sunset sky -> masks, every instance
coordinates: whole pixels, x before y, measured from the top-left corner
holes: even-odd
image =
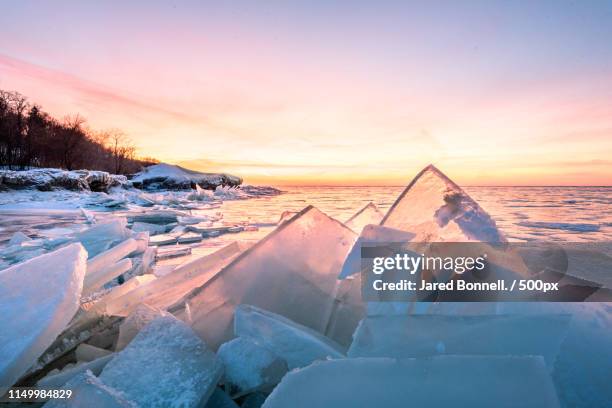
[[[462,185],[612,185],[612,1],[465,1],[401,2],[259,1],[237,2],[102,1],[44,2],[3,0],[0,12],[0,89],[19,91],[57,117],[79,112],[93,129],[119,128],[127,132],[138,148],[139,154],[205,171],[223,171],[242,176],[248,183],[338,185],[406,184],[425,164],[433,163]]]

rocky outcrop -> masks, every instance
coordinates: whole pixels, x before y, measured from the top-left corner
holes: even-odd
[[[63,189],[75,191],[83,191],[106,192],[112,187],[125,186],[129,185],[127,178],[122,175],[114,175],[107,172],[101,171],[78,170],[72,171],[50,168],[40,168],[21,171],[5,170],[0,170],[0,190],[28,189],[37,189],[41,191],[51,191],[55,189]]]
[[[239,177],[223,173],[204,173],[191,170],[175,165],[161,163],[146,168],[132,177],[131,181],[134,187],[150,190],[162,189],[165,190],[185,190],[194,189],[197,183],[202,189],[214,190],[219,186],[227,186],[232,187],[239,186],[243,180]]]

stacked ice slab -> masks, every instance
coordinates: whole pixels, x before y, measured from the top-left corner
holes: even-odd
[[[52,407],[191,407],[203,406],[211,396],[222,374],[222,365],[216,357],[187,325],[171,316],[162,316],[152,321],[141,330],[125,349],[117,354],[105,367],[97,379],[89,372],[71,379],[64,388],[74,390],[78,398],[57,402],[50,402],[45,406]]]
[[[235,307],[241,304],[248,304],[283,316],[320,333],[325,333],[336,307],[337,278],[343,261],[355,238],[355,233],[341,223],[310,206],[294,216],[252,247],[245,251],[213,277],[187,297],[185,306],[172,311],[191,323],[194,329],[213,350],[233,337],[232,326]]]
[[[72,318],[78,309],[86,266],[87,253],[80,244],[73,244],[53,252],[46,254],[11,267],[0,272],[0,396],[35,364],[38,358],[52,343]]]

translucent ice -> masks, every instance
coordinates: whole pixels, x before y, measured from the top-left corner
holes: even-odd
[[[108,355],[100,357],[94,360],[80,364],[70,368],[65,368],[59,373],[52,375],[48,375],[36,383],[37,388],[42,389],[57,389],[62,387],[73,378],[78,375],[84,373],[88,370],[96,375],[100,374],[103,369],[106,365],[114,356],[113,354],[108,354]]]
[[[130,230],[126,228],[128,221],[124,218],[115,218],[109,221],[99,223],[85,230],[74,235],[73,239],[82,243],[87,251],[90,258],[94,257],[110,248],[114,244],[129,238],[131,234]]]
[[[239,408],[239,406],[222,390],[220,388],[216,388],[206,405],[205,408]]]
[[[266,348],[245,337],[238,337],[220,346],[218,353],[218,357],[222,361],[224,368],[224,377],[225,389],[233,396],[240,396],[257,390],[266,389],[270,389],[278,383],[287,371],[287,364],[274,353]]]
[[[382,220],[381,225],[415,233],[417,241],[437,242],[442,241],[454,242],[477,241],[497,243],[507,241],[489,215],[457,185],[435,167],[431,165],[421,171],[401,194]]]
[[[302,369],[288,373],[265,401],[263,408],[309,407],[326,408],[366,408],[377,407],[394,408],[417,407],[469,407],[473,408],[506,407],[558,407],[559,403],[551,380],[541,357],[455,356],[441,356],[432,358],[399,360],[384,358],[366,358],[333,360],[317,363]]]
[[[75,354],[77,361],[85,361],[85,362],[94,360],[101,357],[111,354],[111,351],[103,349],[84,343],[82,343],[75,349]]]
[[[64,385],[63,389],[72,391],[71,397],[66,399],[52,399],[43,406],[46,408],[78,408],[93,407],[116,408],[137,408],[137,405],[127,399],[124,394],[106,385],[96,377],[95,377],[91,371],[87,371],[79,374]]]
[[[83,285],[83,294],[86,295],[90,294],[98,289],[108,282],[126,272],[132,268],[132,261],[129,259],[123,259],[104,268],[98,269],[94,269],[90,274],[89,270],[85,277]]]
[[[252,247],[247,250],[187,298],[189,314],[194,330],[214,349],[233,337],[232,323],[235,306],[242,303],[251,304],[281,315],[324,334],[334,307],[337,278],[342,263],[356,235],[352,230],[311,206],[304,209],[290,220],[282,224]],[[172,310],[177,313],[181,315],[179,310]]]
[[[87,253],[80,244],[72,244],[61,249],[32,259],[0,271],[0,315],[2,319],[0,334],[0,396],[33,365],[37,359],[53,342],[70,321],[78,309],[86,266]]]
[[[132,231],[137,232],[148,232],[152,235],[156,234],[160,234],[166,232],[166,227],[163,225],[149,223],[139,222],[134,222],[133,226],[132,227]]]
[[[178,301],[193,289],[198,287],[207,281],[238,254],[243,248],[239,243],[232,243],[211,254],[196,259],[176,268],[171,272],[145,285],[140,286],[125,294],[107,302],[105,308],[107,313],[113,315],[126,316],[142,301],[152,306],[164,309]]]
[[[119,327],[119,334],[116,345],[115,350],[123,350],[129,343],[140,331],[144,327],[149,323],[159,317],[168,315],[168,313],[156,308],[150,306],[146,304],[140,304],[133,310],[127,318],[123,321]]]
[[[387,357],[400,358],[433,356],[441,354],[470,355],[542,355],[551,372],[560,346],[565,337],[570,315],[545,315],[523,316],[496,315],[490,316],[458,316],[424,315],[421,316],[388,316],[368,317],[361,322],[354,335],[354,340],[348,352],[349,357]]]
[[[23,233],[19,231],[15,232],[11,238],[8,243],[10,247],[10,245],[19,245],[32,239]]]
[[[234,324],[236,335],[251,339],[256,343],[266,348],[285,360],[289,369],[306,366],[316,360],[330,358],[344,358],[345,354],[341,347],[326,337],[309,328],[296,323],[282,316],[248,305],[241,305],[236,308]]]
[[[154,320],[142,329],[126,348],[107,364],[100,376],[100,380],[105,384],[123,393],[131,400],[144,407],[183,407],[204,405],[213,392],[222,374],[222,365],[218,359],[186,324],[171,316],[165,316]]]
[[[351,217],[346,221],[345,220],[345,225],[350,228],[357,233],[360,233],[365,226],[371,224],[379,224],[384,216],[377,207],[374,203],[370,202]]]
[[[138,249],[138,242],[131,238],[130,238],[101,253],[94,257],[90,257],[87,266],[87,275],[93,277],[86,279],[99,280],[92,278],[98,276],[103,270],[116,263]]]

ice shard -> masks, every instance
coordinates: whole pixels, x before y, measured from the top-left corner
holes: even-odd
[[[303,367],[317,360],[331,358],[345,358],[344,350],[337,344],[314,330],[294,322],[282,316],[248,305],[241,305],[236,308],[234,324],[235,328],[235,334],[241,337],[252,339],[256,343],[268,349],[286,361],[289,369]]]
[[[321,333],[325,332],[334,308],[337,279],[343,261],[355,237],[355,232],[310,205],[244,252],[206,283],[190,294],[186,300],[189,313],[173,307],[172,312],[192,322],[194,330],[214,349],[233,337],[232,324],[235,306],[243,303],[250,304],[286,317]]]
[[[561,344],[565,337],[570,319],[569,315],[544,315],[531,316],[501,315],[479,316],[454,316],[432,315],[406,316],[387,316],[367,317],[361,322],[354,335],[354,340],[348,352],[349,357],[389,357],[398,358],[425,357],[448,354],[453,355],[541,355],[551,372]]]
[[[53,375],[48,375],[37,382],[36,387],[40,389],[58,389],[64,386],[68,382],[80,374],[84,373],[88,370],[95,375],[99,375],[103,369],[114,356],[114,354],[109,354],[91,361],[76,365],[70,368],[65,368],[60,372]]]
[[[246,337],[238,337],[220,346],[218,356],[224,367],[224,374],[223,379],[226,391],[232,396],[237,397],[259,390],[271,390],[281,379],[287,371],[287,363],[270,350],[258,344]]]
[[[555,389],[541,357],[481,356],[441,356],[432,358],[399,360],[384,358],[366,358],[331,360],[314,364],[287,374],[266,400],[262,408],[300,408],[304,407],[331,408],[362,408],[377,407],[394,408],[417,407],[432,407],[436,408],[455,407],[487,408],[500,406],[534,408],[559,407]]]
[[[346,221],[345,220],[345,225],[357,233],[360,233],[366,225],[375,224],[379,224],[385,215],[380,211],[374,203],[370,202],[369,203],[352,216]]]
[[[358,238],[351,249],[344,262],[339,278],[344,279],[361,271],[361,250],[362,246],[367,245],[407,242],[412,240],[416,236],[413,233],[392,228],[376,225],[367,225],[362,230]]]
[[[85,275],[83,286],[83,294],[86,295],[93,293],[100,288],[106,283],[126,272],[132,268],[132,261],[129,259],[123,259],[104,268],[96,269],[92,272]]]
[[[0,315],[2,319],[0,334],[0,396],[31,367],[42,353],[49,347],[74,316],[78,309],[86,267],[87,253],[81,244],[72,244],[58,250],[10,267],[0,272]]]
[[[79,374],[70,380],[62,389],[72,391],[70,398],[60,399],[52,399],[44,405],[44,408],[82,408],[89,407],[120,408],[137,408],[136,404],[126,398],[124,394],[104,384],[90,371]]]
[[[109,314],[106,308],[109,303],[125,295],[135,289],[143,285],[145,285],[156,279],[156,276],[151,274],[143,274],[145,275],[135,276],[121,285],[113,287],[112,290],[97,300],[95,304],[88,309],[88,311],[100,314]]]
[[[113,353],[111,351],[93,346],[85,343],[83,343],[76,347],[75,354],[76,358],[79,362],[83,361],[88,362]]]
[[[199,258],[177,267],[171,272],[152,281],[145,285],[139,286],[122,296],[107,301],[105,307],[106,313],[111,315],[126,316],[140,303],[145,302],[151,306],[163,309],[177,302],[184,296],[207,281],[242,251],[243,247],[241,244],[234,242],[208,255]]]
[[[106,366],[99,377],[103,383],[123,393],[127,398],[144,407],[187,407],[204,405],[212,394],[222,374],[222,364],[215,355],[187,325],[171,316],[164,316],[156,319],[143,328],[124,350],[119,353]]]
[[[116,263],[138,249],[139,246],[137,241],[131,238],[130,238],[109,249],[88,260],[87,269],[87,276],[91,276],[86,280],[98,280],[94,278],[99,275],[103,270]]]
[[[443,241],[452,242],[477,241],[493,243],[506,242],[506,239],[488,214],[456,184],[434,166],[430,164],[418,174],[401,194],[382,220],[381,225],[415,233],[414,241],[427,242],[439,242]]]
[[[100,222],[89,228],[74,235],[73,239],[80,242],[86,249],[90,258],[92,258],[109,249],[112,245],[125,240],[131,236],[131,231],[126,228],[128,221],[124,218],[115,218],[109,221]]]
[[[150,306],[146,304],[139,304],[121,324],[119,327],[119,333],[115,349],[117,351],[123,350],[129,343],[140,331],[143,328],[149,323],[159,317],[166,316],[169,314],[156,308]]]

